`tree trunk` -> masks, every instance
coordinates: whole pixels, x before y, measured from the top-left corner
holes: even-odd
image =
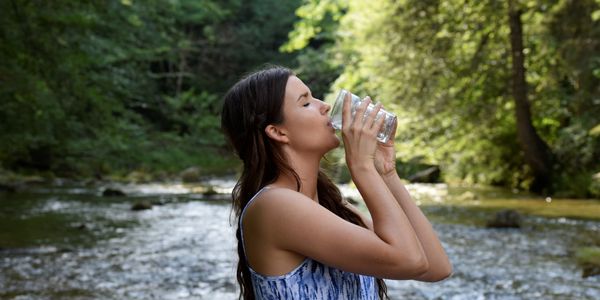
[[[537,133],[532,123],[529,103],[527,97],[527,87],[525,77],[525,72],[523,46],[523,40],[521,16],[521,11],[515,8],[514,0],[509,0],[509,14],[510,36],[512,55],[512,90],[515,103],[515,112],[516,116],[518,141],[524,153],[525,161],[531,169],[534,177],[530,190],[539,193],[550,193],[552,189],[553,154],[547,145],[540,137]]]

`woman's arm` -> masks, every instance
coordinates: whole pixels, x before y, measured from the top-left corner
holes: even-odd
[[[244,222],[249,222],[243,226],[263,245],[272,245],[275,249],[299,254],[346,271],[386,278],[399,279],[419,279],[429,268],[425,253],[407,216],[384,181],[375,168],[374,157],[377,144],[376,135],[384,119],[374,121],[379,107],[373,110],[366,118],[362,118],[366,109],[367,101],[357,109],[356,116],[360,116],[359,122],[352,121],[348,99],[345,100],[343,111],[343,134],[346,157],[351,175],[371,214],[373,227],[372,231],[343,220],[311,199],[298,192],[284,188],[271,188],[260,194],[258,198],[248,210]]]
[[[414,203],[408,192],[400,180],[396,172],[383,178],[386,184],[404,211],[423,248],[429,264],[429,268],[426,273],[414,279],[416,280],[427,281],[438,281],[448,277],[452,272],[452,266],[447,256],[429,222],[418,207]],[[346,206],[355,213],[360,216],[363,221],[370,230],[373,230],[373,223],[369,218],[351,203],[347,203]]]
[[[408,218],[423,248],[429,263],[429,268],[426,273],[419,277],[417,280],[428,281],[439,281],[451,275],[452,271],[452,266],[439,240],[430,223],[419,208],[414,202],[398,176],[395,166],[395,152],[393,139],[389,139],[387,143],[383,144],[379,144],[375,156],[375,166],[381,177]],[[392,137],[395,133],[395,128],[392,135]]]
[[[429,270],[417,279],[424,281],[438,281],[446,278],[452,274],[452,266],[432,226],[420,209],[414,202],[396,172],[392,172],[382,177],[386,184],[389,188],[397,201],[405,212],[412,226],[415,231],[427,257],[429,264]]]
[[[269,188],[260,194],[247,211],[243,221],[245,233],[252,237],[253,242],[268,246],[281,251],[296,253],[344,271],[392,279],[418,279],[428,270],[428,263],[424,252],[406,216],[397,212],[402,210],[392,196],[379,195],[376,201],[372,201],[371,208],[377,207],[372,213],[373,219],[377,222],[373,231],[346,221],[299,192],[285,188]],[[390,197],[385,200],[388,205],[381,205],[383,197]],[[248,254],[252,257],[261,254],[258,252]]]
[[[381,239],[389,243],[413,247],[420,254],[424,250],[412,227],[409,219],[387,184],[380,175],[375,164],[378,144],[375,139],[384,121],[384,118],[374,119],[381,107],[378,103],[368,116],[363,117],[365,110],[371,101],[368,97],[357,109],[354,119],[350,122],[351,118],[350,101],[345,101],[343,108],[343,120],[342,129],[346,159],[353,181],[364,199],[372,218],[372,229]],[[401,231],[405,235],[398,235]]]

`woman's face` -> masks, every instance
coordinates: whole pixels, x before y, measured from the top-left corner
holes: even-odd
[[[278,125],[288,138],[288,145],[296,151],[303,152],[315,152],[322,156],[329,151],[339,146],[340,142],[331,124],[329,115],[328,114],[331,106],[320,100],[313,97],[309,88],[296,76],[290,76],[287,82],[283,110],[284,123]]]

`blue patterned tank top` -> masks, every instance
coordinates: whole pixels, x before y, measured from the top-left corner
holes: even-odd
[[[271,300],[280,299],[292,300],[325,299],[344,299],[371,300],[378,299],[377,287],[374,277],[356,274],[340,270],[323,264],[307,257],[300,265],[290,272],[286,274],[278,276],[265,276],[255,271],[248,265],[251,275],[251,279],[256,299],[267,299]],[[245,252],[245,247],[243,235],[242,220],[245,214],[247,208],[265,188],[263,188],[251,199],[243,210],[239,220],[242,243]]]

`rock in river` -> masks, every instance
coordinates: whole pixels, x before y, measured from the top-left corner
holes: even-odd
[[[152,204],[146,201],[141,201],[133,204],[131,208],[132,211],[138,211],[143,210],[152,209]]]
[[[517,211],[510,209],[504,210],[498,211],[492,219],[488,220],[487,225],[488,228],[521,228],[521,215]]]
[[[180,177],[181,175],[181,180],[185,183],[191,183],[200,182],[201,180],[201,170],[197,167],[189,167],[181,172]]]
[[[106,197],[121,196],[126,196],[126,195],[122,190],[111,188],[106,188],[102,193],[102,195]]]

